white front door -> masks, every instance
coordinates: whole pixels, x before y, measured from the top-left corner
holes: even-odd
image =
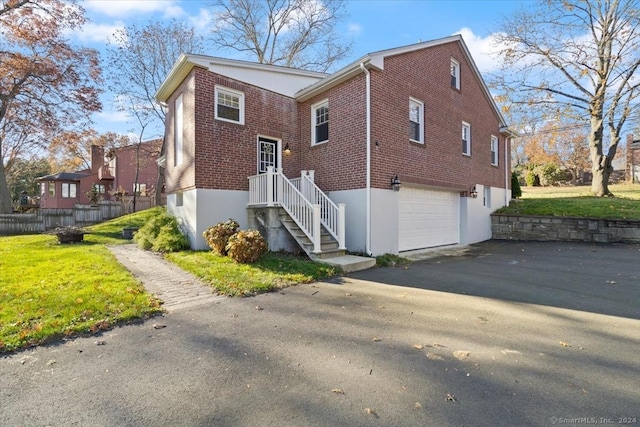
[[[257,162],[258,160],[258,173],[266,173],[269,166],[273,166],[274,171],[278,168],[280,163],[279,142],[278,140],[262,137],[258,137]]]

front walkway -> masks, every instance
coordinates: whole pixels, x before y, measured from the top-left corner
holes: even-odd
[[[169,312],[223,300],[224,296],[214,294],[212,289],[190,273],[183,270],[165,259],[159,254],[140,249],[134,244],[108,246],[119,262],[133,274],[136,278],[142,282],[146,290],[163,301],[163,308]]]

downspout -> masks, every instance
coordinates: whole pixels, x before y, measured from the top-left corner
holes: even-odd
[[[366,199],[365,214],[366,218],[365,223],[365,253],[370,256],[372,255],[371,248],[371,111],[370,90],[371,88],[370,75],[363,62],[360,65],[361,70],[365,73],[366,77]]]
[[[509,150],[508,151],[510,137],[505,137],[504,161],[505,165],[505,206],[508,206],[511,198],[509,192],[510,173],[509,168],[508,162]]]

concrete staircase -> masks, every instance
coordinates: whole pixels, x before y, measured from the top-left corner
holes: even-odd
[[[376,262],[375,258],[363,257],[351,255],[347,255],[345,250],[339,249],[339,244],[329,232],[323,226],[321,230],[321,253],[313,253],[313,243],[298,226],[295,222],[283,208],[279,208],[278,214],[280,221],[294,239],[302,249],[313,261],[327,264],[332,266],[341,268],[345,273],[367,269],[373,267]]]

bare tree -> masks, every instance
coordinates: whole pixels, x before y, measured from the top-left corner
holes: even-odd
[[[270,64],[325,72],[349,53],[351,44],[343,40],[336,29],[345,12],[344,2],[340,0],[326,0],[322,1],[310,0],[217,0],[214,4],[217,15],[216,25],[212,30],[214,44],[223,49],[230,49],[247,54],[248,58],[264,64]]]
[[[142,141],[145,130],[164,132],[166,110],[154,98],[155,93],[171,70],[180,53],[201,53],[204,45],[203,37],[197,34],[193,28],[182,22],[172,20],[167,22],[151,22],[143,27],[132,25],[116,32],[113,40],[107,50],[109,89],[118,95],[119,103],[117,107],[135,117],[135,125],[139,132],[138,143]],[[159,203],[163,182],[164,169],[160,168],[156,187],[156,202]],[[164,140],[161,152],[164,153]]]
[[[65,38],[65,31],[81,26],[85,22],[84,11],[71,1],[53,0],[41,0],[23,1],[12,0],[4,3],[0,11],[0,28],[2,32],[0,39],[0,213],[10,213],[12,209],[5,171],[5,150],[9,148],[14,155],[30,143],[44,148],[52,136],[64,129],[82,127],[90,121],[90,114],[102,108],[98,98],[101,73],[97,53],[93,50],[73,47]]]
[[[548,109],[553,113],[582,118],[589,127],[588,140],[593,177],[591,189],[596,196],[611,196],[607,183],[612,170],[611,162],[615,156],[622,129],[634,107],[640,82],[636,73],[640,64],[640,19],[637,0],[568,0],[561,2],[547,0],[540,3],[538,8],[519,11],[507,20],[496,37],[504,63],[502,87],[515,102],[530,108]],[[606,155],[604,148],[606,135],[609,139]]]

